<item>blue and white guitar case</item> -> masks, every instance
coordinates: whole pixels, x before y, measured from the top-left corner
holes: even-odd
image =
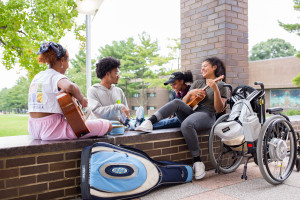
[[[108,143],[100,142],[84,148],[81,154],[81,189],[82,199],[100,200],[125,199],[130,199],[139,197],[144,195],[153,189],[163,184],[174,184],[190,182],[192,179],[193,174],[192,169],[189,165],[182,164],[177,162],[165,161],[156,161],[152,159],[143,151],[127,146],[118,146]]]

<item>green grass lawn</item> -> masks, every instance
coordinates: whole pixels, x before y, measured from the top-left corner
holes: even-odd
[[[6,114],[8,115],[0,115],[0,137],[8,136],[23,135],[28,135],[28,115],[10,115]]]

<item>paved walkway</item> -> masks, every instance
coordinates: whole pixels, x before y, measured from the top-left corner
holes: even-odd
[[[223,200],[266,200],[270,199],[275,200],[283,200],[287,199],[292,200],[300,200],[300,172],[293,171],[290,177],[282,184],[274,186],[265,181],[261,174],[257,165],[253,162],[248,164],[248,168],[247,172],[248,180],[241,179],[244,165],[241,165],[235,172],[228,174],[217,174],[212,170],[208,171],[204,179],[190,183],[173,186],[163,187],[151,192],[147,195],[139,199],[143,200],[214,200],[218,199]]]

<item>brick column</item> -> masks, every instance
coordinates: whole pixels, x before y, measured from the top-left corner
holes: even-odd
[[[195,79],[200,77],[201,64],[204,58],[215,56],[223,60],[226,66],[226,82],[233,85],[233,87],[242,84],[248,84],[249,75],[248,68],[248,0],[181,0],[181,66],[183,71],[190,70],[193,72]]]

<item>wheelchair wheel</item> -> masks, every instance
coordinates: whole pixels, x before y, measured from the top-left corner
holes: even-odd
[[[294,167],[295,162],[296,158],[296,138],[294,130],[291,124],[283,117],[279,115],[275,115],[266,120],[262,128],[258,139],[257,150],[257,159],[260,171],[266,181],[272,184],[276,185],[281,183],[289,177]]]
[[[214,134],[214,129],[216,125],[226,120],[229,116],[229,114],[226,114],[222,116],[214,123],[209,136],[209,154],[212,165],[216,168],[216,172],[229,173],[234,172],[239,166],[243,158],[243,152],[235,151],[234,151],[229,147],[223,144],[221,140],[221,138]]]

